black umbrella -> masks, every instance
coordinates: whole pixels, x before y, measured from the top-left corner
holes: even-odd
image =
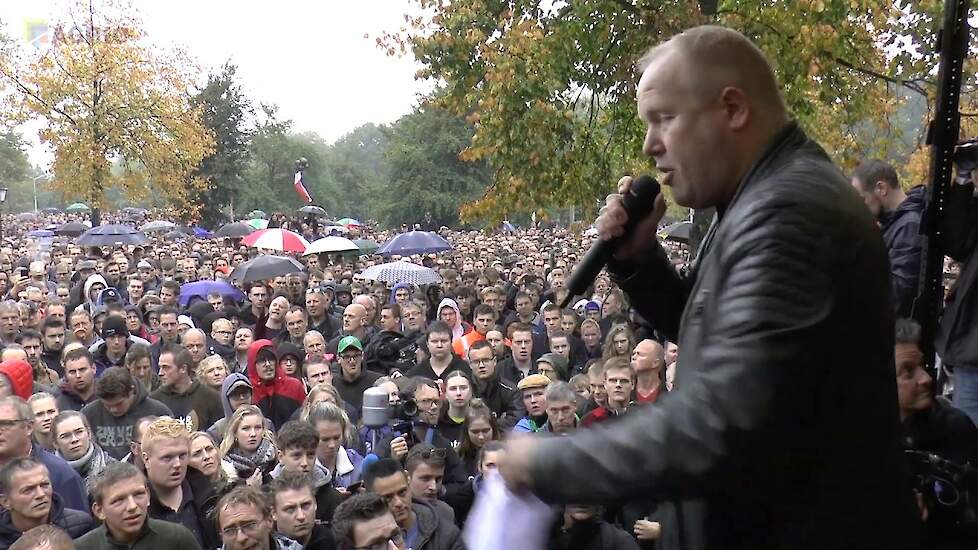
[[[40,210],[42,213],[49,214],[56,214],[61,212],[58,208],[50,207],[47,207]]]
[[[173,230],[164,234],[163,237],[164,240],[171,240],[180,241],[192,238],[186,233],[182,231],[177,230]]]
[[[684,243],[688,243],[693,223],[688,221],[683,221],[669,225],[658,232],[659,238],[666,240],[670,240]]]
[[[322,208],[318,206],[312,205],[308,205],[300,208],[296,211],[309,215],[319,216],[326,217],[326,211]]]
[[[150,241],[143,233],[129,226],[120,224],[111,224],[105,225],[97,226],[83,233],[76,241],[79,246],[107,246],[124,244],[141,245],[148,244]]]
[[[215,234],[215,236],[219,237],[240,238],[246,236],[255,231],[254,227],[242,222],[234,222],[223,225]]]
[[[89,227],[83,223],[75,221],[63,224],[55,230],[56,235],[75,236],[80,235],[89,229]]]
[[[231,280],[245,282],[268,279],[287,274],[303,271],[303,265],[294,259],[289,257],[270,255],[263,255],[238,265],[230,274]]]

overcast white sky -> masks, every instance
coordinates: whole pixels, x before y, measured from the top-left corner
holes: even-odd
[[[228,59],[238,66],[240,79],[251,100],[278,104],[282,118],[293,119],[295,131],[314,131],[331,142],[366,122],[389,123],[409,112],[417,102],[417,95],[430,88],[413,78],[418,66],[412,57],[389,57],[376,46],[375,39],[383,30],[396,31],[404,22],[403,16],[410,6],[405,0],[357,0],[352,2],[302,0],[256,1],[206,0],[133,0],[150,39],[156,43],[181,45],[206,69],[218,68]],[[0,17],[7,33],[22,40],[27,19],[54,20],[57,11],[65,5],[59,0],[1,0]],[[42,164],[47,156],[35,146],[30,153],[33,162]],[[30,132],[29,138],[36,143],[36,132]]]

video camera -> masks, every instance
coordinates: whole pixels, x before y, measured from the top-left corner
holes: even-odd
[[[374,387],[366,389],[363,395],[362,420],[363,424],[374,437],[387,428],[397,437],[404,437],[409,447],[416,443],[414,432],[415,422],[419,412],[419,408],[414,400],[410,399],[395,405],[389,405],[389,393],[381,388]],[[372,440],[372,448],[376,448],[377,442]]]
[[[420,342],[421,334],[408,336],[392,331],[381,331],[372,338],[364,351],[365,366],[370,370],[389,374],[393,371],[406,372],[416,365],[416,352]]]
[[[940,515],[959,538],[972,541],[978,541],[978,512],[975,507],[978,502],[978,470],[967,464],[961,464],[947,459],[937,454],[909,449],[904,451],[910,462],[915,481],[915,488],[922,494],[932,521]]]

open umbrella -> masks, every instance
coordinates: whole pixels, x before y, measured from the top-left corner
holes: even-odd
[[[309,215],[325,217],[327,215],[325,210],[319,206],[311,205],[301,207],[296,212],[303,213]]]
[[[184,232],[176,230],[172,230],[164,234],[162,237],[164,240],[177,241],[181,241],[186,240],[191,238],[191,236]]]
[[[255,228],[243,222],[234,222],[226,224],[220,228],[218,230],[215,234],[217,237],[234,238],[240,238],[246,236],[255,231]]]
[[[38,229],[27,232],[27,236],[35,238],[40,238],[53,237],[55,232],[49,230],[43,229]]]
[[[68,206],[65,210],[65,212],[70,213],[74,213],[87,212],[91,210],[90,207],[83,203],[74,203]]]
[[[41,208],[40,212],[46,214],[56,214],[61,212],[58,208],[51,207]]]
[[[204,238],[204,239],[213,237],[213,232],[210,231],[202,227],[194,225],[190,228],[192,231],[192,236],[199,238]]]
[[[341,252],[360,251],[355,243],[343,237],[335,236],[329,236],[317,240],[309,244],[304,253],[304,255],[323,253],[336,253]]]
[[[693,223],[688,221],[683,221],[669,225],[658,232],[659,238],[666,240],[670,240],[684,243],[688,243]]]
[[[243,238],[241,242],[245,245],[260,248],[289,252],[303,252],[308,248],[309,244],[302,236],[290,231],[278,228],[257,231]]]
[[[378,249],[376,254],[385,255],[394,255],[407,256],[415,254],[420,254],[440,252],[454,249],[446,240],[436,233],[421,231],[412,231],[397,235]]]
[[[149,244],[150,240],[143,233],[131,227],[120,224],[110,224],[95,227],[81,234],[76,241],[79,246],[105,246],[126,244],[139,245]]]
[[[430,268],[405,261],[396,261],[368,267],[362,272],[362,277],[369,280],[375,280],[388,283],[408,282],[417,285],[422,285],[438,283],[442,280],[439,274]]]
[[[267,228],[269,222],[267,220],[259,218],[253,218],[255,219],[250,219],[243,223],[245,223],[250,226],[255,230],[259,230]]]
[[[56,235],[75,236],[80,235],[89,229],[88,226],[80,222],[72,221],[59,226],[55,231]]]
[[[263,219],[268,217],[268,216],[264,211],[256,209],[256,210],[251,211],[247,216],[249,218],[261,218]]]
[[[352,241],[358,248],[362,252],[368,254],[373,252],[377,250],[380,246],[380,244],[370,239],[356,239]]]
[[[262,255],[236,266],[229,276],[235,281],[246,282],[257,280],[271,279],[280,276],[303,271],[303,265],[293,258],[273,255]]]
[[[181,286],[179,300],[181,305],[186,306],[192,297],[200,297],[206,299],[209,294],[213,293],[217,293],[224,297],[230,298],[238,302],[245,299],[245,293],[224,281],[205,280],[184,284]]]
[[[175,223],[163,220],[157,220],[146,223],[141,229],[144,233],[160,232],[165,232],[173,230],[176,226]]]
[[[347,217],[348,218],[342,218],[336,221],[337,225],[350,226],[359,226],[363,224],[355,219]]]
[[[330,226],[325,226],[322,230],[325,234],[330,235],[337,233],[341,233],[345,234],[348,233],[348,229],[344,226],[336,225],[332,225]]]

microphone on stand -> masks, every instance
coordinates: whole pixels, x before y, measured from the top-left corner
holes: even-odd
[[[622,204],[628,216],[622,236],[606,240],[600,238],[593,243],[591,247],[571,274],[567,282],[568,294],[561,304],[561,309],[566,308],[575,296],[582,295],[593,282],[625,238],[630,237],[638,223],[651,213],[655,199],[661,190],[658,182],[649,176],[645,175],[633,181],[627,193],[623,195]]]

